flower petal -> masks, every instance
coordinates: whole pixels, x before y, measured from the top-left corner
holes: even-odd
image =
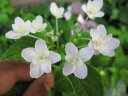
[[[98,24],[96,31],[97,29],[98,34],[102,35],[106,35],[107,34],[106,29],[104,25],[100,24],[99,26]]]
[[[18,24],[22,24],[20,25],[24,24],[24,22],[20,17],[16,17],[15,20],[15,22],[13,23]]]
[[[84,19],[83,15],[80,14],[77,19],[77,21],[81,23],[82,24],[84,24]]]
[[[86,6],[90,9],[91,8],[95,8],[96,11],[98,11],[102,8],[103,4],[103,0],[97,0],[91,1],[91,0],[88,2],[88,6]]]
[[[19,33],[12,30],[12,31],[7,32],[5,35],[5,37],[12,39],[17,39],[21,37],[21,33],[20,35]]]
[[[108,48],[112,50],[117,48],[118,46],[119,48],[120,42],[117,38],[112,38],[110,41],[105,44],[105,46],[106,46],[110,47]]]
[[[46,73],[50,73],[51,71],[51,61],[49,60],[47,60],[44,62],[39,61],[41,62],[41,70]]]
[[[49,58],[52,64],[59,62],[61,59],[61,58],[60,54],[56,53],[57,52],[50,51],[50,53]]]
[[[74,72],[76,68],[76,64],[72,64],[68,62],[67,61],[63,68],[63,70],[62,70],[64,75],[67,76],[73,73],[74,73]]]
[[[41,15],[38,15],[35,20],[42,23],[43,21],[43,19]]]
[[[86,14],[87,12],[87,5],[85,4],[82,5],[82,9]]]
[[[40,39],[36,41],[35,46],[36,52],[39,52],[37,53],[45,56],[48,56],[50,53],[47,47],[47,45],[46,45],[44,40]]]
[[[100,47],[99,47],[98,51],[102,54],[106,56],[107,56],[111,57],[115,55],[115,54],[114,50],[112,50],[108,47],[110,46],[102,46]]]
[[[36,57],[36,52],[34,48],[26,48],[22,50],[21,55],[26,61],[31,62],[32,62],[33,58]]]
[[[95,14],[93,15],[96,17],[103,17],[104,16],[104,12],[100,11]]]
[[[55,17],[56,12],[58,9],[58,8],[55,2],[52,2],[50,6],[50,10],[53,16],[54,15]]]
[[[87,61],[91,59],[94,53],[94,50],[90,47],[84,47],[86,48],[81,48],[78,55],[83,61],[83,62]]]
[[[65,50],[66,54],[67,54],[76,55],[74,56],[78,55],[78,50],[76,46],[72,43],[67,43],[65,47]]]
[[[77,67],[74,73],[75,76],[81,79],[84,79],[87,75],[88,72],[87,67],[84,63],[83,66],[79,67]]]
[[[45,73],[41,70],[41,68],[39,64],[34,65],[36,64],[30,64],[30,76],[33,78],[38,78],[43,74]]]
[[[66,20],[70,20],[70,19],[72,15],[73,14],[69,11],[68,11],[64,13],[64,17]]]

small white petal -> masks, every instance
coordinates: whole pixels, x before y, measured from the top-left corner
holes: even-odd
[[[109,49],[109,46],[101,46],[103,47],[99,47],[98,51],[102,54],[106,56],[113,57],[115,54],[114,50]]]
[[[64,13],[64,17],[66,20],[70,20],[70,19],[72,15],[73,14],[69,11],[68,11]]]
[[[64,8],[62,7],[58,8],[58,7],[54,1],[52,4],[51,2],[50,10],[52,14],[53,15],[57,18],[62,18],[64,16],[62,16],[64,12]]]
[[[81,79],[83,79],[87,76],[88,72],[87,67],[84,63],[83,66],[79,67],[77,67],[74,73],[75,76]]]
[[[39,40],[36,41],[35,46],[36,52],[39,52],[37,53],[43,55],[48,56],[50,54],[49,49],[48,51],[47,45],[46,45],[44,40],[39,39]]]
[[[98,12],[93,16],[98,17],[103,17],[104,16],[104,12],[100,11]]]
[[[83,62],[87,61],[91,59],[94,53],[94,50],[90,47],[84,47],[86,48],[81,48],[78,55],[83,61]]]
[[[93,40],[97,40],[98,39],[102,37],[100,36],[105,36],[106,34],[107,33],[104,25],[98,25],[96,29],[92,29],[90,30],[90,34]]]
[[[51,61],[49,60],[47,60],[44,62],[39,61],[41,62],[41,67],[42,71],[46,73],[50,73],[51,71]]]
[[[78,55],[78,50],[76,46],[72,43],[67,43],[65,47],[65,50],[66,54],[77,55]]]
[[[20,17],[16,17],[15,20],[15,24],[24,24],[24,22]]]
[[[67,76],[73,73],[74,73],[74,72],[76,69],[76,64],[72,64],[68,62],[67,61],[65,65],[64,63],[63,71],[62,69],[64,75]]]
[[[104,25],[101,24],[97,26],[97,30],[98,34],[102,35],[106,35],[107,34],[106,29]]]
[[[84,19],[83,15],[80,14],[77,19],[77,21],[81,23],[82,24],[84,24]]]
[[[41,22],[42,24],[43,20],[43,19],[41,15],[38,15],[35,20]]]
[[[16,32],[12,30],[12,31],[7,32],[5,35],[5,37],[12,39],[19,39],[21,36],[21,34]]]
[[[112,38],[111,41],[108,42],[104,45],[106,46],[110,47],[108,48],[112,50],[117,48],[118,46],[119,48],[120,42],[118,39],[114,38]]]
[[[26,61],[31,62],[32,62],[33,58],[36,57],[36,52],[34,48],[26,48],[22,50],[21,55]]]
[[[38,78],[42,75],[45,73],[41,70],[41,66],[39,64],[35,65],[36,64],[30,64],[30,76],[33,78]]]
[[[102,8],[103,4],[103,0],[95,0],[93,1],[92,1],[88,3],[89,5],[88,4],[88,9],[93,8],[95,8],[96,11],[98,11]]]
[[[82,4],[82,9],[86,14],[87,12],[87,5],[85,4],[83,6]]]
[[[74,55],[68,54],[65,56],[65,60],[70,62],[72,60],[73,56]]]
[[[61,59],[61,58],[60,54],[56,53],[57,52],[50,51],[50,53],[49,58],[52,64],[59,62]]]
[[[55,2],[52,2],[50,6],[50,10],[53,16],[54,14],[55,16],[57,9],[58,11],[58,8]]]

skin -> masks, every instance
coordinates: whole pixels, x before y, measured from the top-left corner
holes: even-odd
[[[30,76],[29,73],[30,69],[29,64],[27,64],[23,62],[11,60],[6,60],[8,61],[0,61],[0,95],[2,95],[6,93],[13,88],[13,87],[16,83],[16,82],[20,81],[25,82],[25,81],[29,81],[33,80]],[[48,96],[48,93],[53,86],[54,85],[54,81],[53,74],[51,73],[47,74],[42,75],[40,78],[34,80],[31,85],[28,88],[23,95],[24,96]]]

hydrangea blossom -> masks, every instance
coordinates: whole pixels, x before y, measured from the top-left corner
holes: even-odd
[[[52,2],[50,8],[50,10],[53,16],[55,16],[58,20],[58,18],[62,18],[63,17],[64,9],[63,7],[58,8],[58,7],[55,2]]]
[[[105,14],[101,11],[99,10],[102,8],[103,4],[103,0],[92,0],[94,1],[90,0],[89,0],[87,4],[82,5],[82,7],[83,11],[87,14],[89,18],[93,19],[97,17],[103,17],[104,15]]]
[[[90,34],[92,38],[93,39],[89,42],[89,46],[93,48],[95,52],[95,54],[99,54],[100,53],[106,56],[110,56],[110,57],[115,55],[114,49],[116,49],[119,45],[120,43],[118,39],[112,37],[112,34],[107,35],[107,33],[104,25],[99,25],[98,24],[97,29],[92,29],[90,30]]]
[[[46,30],[44,29],[48,26],[47,25],[46,23],[43,23],[43,19],[42,16],[38,15],[32,22],[33,23],[31,23],[33,28],[32,33],[40,32],[44,30]]]
[[[33,78],[37,78],[41,76],[42,74],[46,73],[50,73],[51,71],[51,64],[53,64],[60,61],[61,60],[61,56],[57,53],[52,51],[49,51],[46,45],[44,40],[38,39],[40,40],[37,40],[35,44],[35,48],[30,48],[32,47],[24,49],[23,49],[21,54],[24,59],[29,62],[31,62],[30,67],[30,76]]]
[[[81,79],[84,79],[87,75],[87,66],[83,63],[89,60],[93,56],[94,52],[92,48],[88,47],[82,48],[78,51],[77,47],[72,43],[67,43],[65,49],[66,54],[65,58],[67,62],[66,63],[63,68],[63,73],[66,77],[67,76],[73,73],[74,73],[75,76]]]
[[[29,20],[25,22],[19,17],[16,17],[15,20],[14,24],[12,24],[12,26],[13,30],[10,31],[5,34],[6,37],[12,39],[17,39],[23,36],[28,35],[31,29],[31,25],[30,27],[31,23],[30,20]]]

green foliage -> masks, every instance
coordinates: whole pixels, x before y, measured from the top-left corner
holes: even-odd
[[[35,43],[35,40],[37,39],[30,38],[26,37],[28,38],[22,38],[18,40],[11,46],[10,47],[1,57],[0,60],[20,60],[24,61],[22,57],[21,58],[21,53],[22,49],[29,47],[33,47]]]
[[[65,96],[103,96],[104,92],[103,87],[101,80],[101,78],[99,74],[92,66],[88,65],[87,68],[88,66],[88,74],[87,78],[86,78],[82,80],[81,80],[77,78],[73,75],[66,77],[62,74],[62,72],[58,70],[58,72],[56,72],[55,77],[55,88],[58,92],[58,90],[64,94],[70,93],[67,95],[62,95]]]

